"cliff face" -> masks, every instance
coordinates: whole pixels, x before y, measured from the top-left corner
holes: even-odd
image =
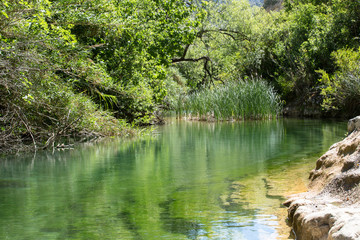
[[[290,196],[289,200],[284,203],[288,208],[288,220],[294,231],[298,240],[327,239],[360,239],[360,136],[360,116],[349,121],[348,127],[349,135],[343,140],[335,144],[322,156],[317,160],[315,169],[311,171],[309,188],[308,192],[296,195]]]
[[[264,0],[264,2],[263,7],[268,11],[277,11],[281,9],[282,7],[283,0]]]
[[[282,7],[283,0],[249,0],[250,5],[262,6],[268,11],[277,11],[281,9]]]

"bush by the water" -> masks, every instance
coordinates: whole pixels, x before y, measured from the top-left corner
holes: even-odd
[[[231,120],[254,119],[262,119],[275,117],[281,112],[281,101],[279,97],[271,86],[265,82],[260,80],[254,80],[252,81],[246,81],[230,82],[223,85],[219,85],[211,89],[205,89],[188,95],[179,99],[178,103],[175,107],[178,115],[194,118],[198,118],[201,120]]]
[[[324,110],[347,116],[355,116],[360,114],[359,104],[360,106],[360,49],[356,50],[350,49],[342,49],[333,53],[332,55],[335,60],[338,70],[333,75],[329,75],[326,71],[319,71],[322,75],[320,81],[322,85],[322,93],[323,99],[322,106]]]

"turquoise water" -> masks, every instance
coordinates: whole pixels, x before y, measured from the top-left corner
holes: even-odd
[[[0,239],[157,239],[280,239],[283,220],[276,213],[285,199],[280,190],[284,188],[293,170],[312,163],[335,142],[345,136],[345,123],[314,120],[294,120],[288,119],[272,121],[208,123],[170,120],[168,125],[157,128],[157,135],[136,140],[114,140],[81,147],[74,150],[44,152],[23,156],[9,157],[0,161]]]

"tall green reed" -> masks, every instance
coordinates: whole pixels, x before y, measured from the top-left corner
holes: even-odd
[[[281,111],[282,106],[280,98],[269,84],[261,80],[254,80],[248,81],[229,82],[223,85],[219,85],[210,89],[205,89],[189,94],[185,96],[181,96],[176,107],[176,112],[182,117],[196,118],[200,120],[233,120],[256,119],[263,119],[276,117]]]

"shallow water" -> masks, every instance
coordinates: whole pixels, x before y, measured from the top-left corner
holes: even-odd
[[[45,152],[34,155],[5,159],[0,162],[0,239],[135,239],[285,239],[290,235],[285,223],[286,211],[281,204],[287,195],[305,190],[307,181],[308,171],[315,166],[315,160],[335,142],[345,136],[345,123],[314,120],[287,120],[242,122],[207,123],[170,120],[170,124],[158,128],[158,135],[137,140],[115,140],[67,151]]]

